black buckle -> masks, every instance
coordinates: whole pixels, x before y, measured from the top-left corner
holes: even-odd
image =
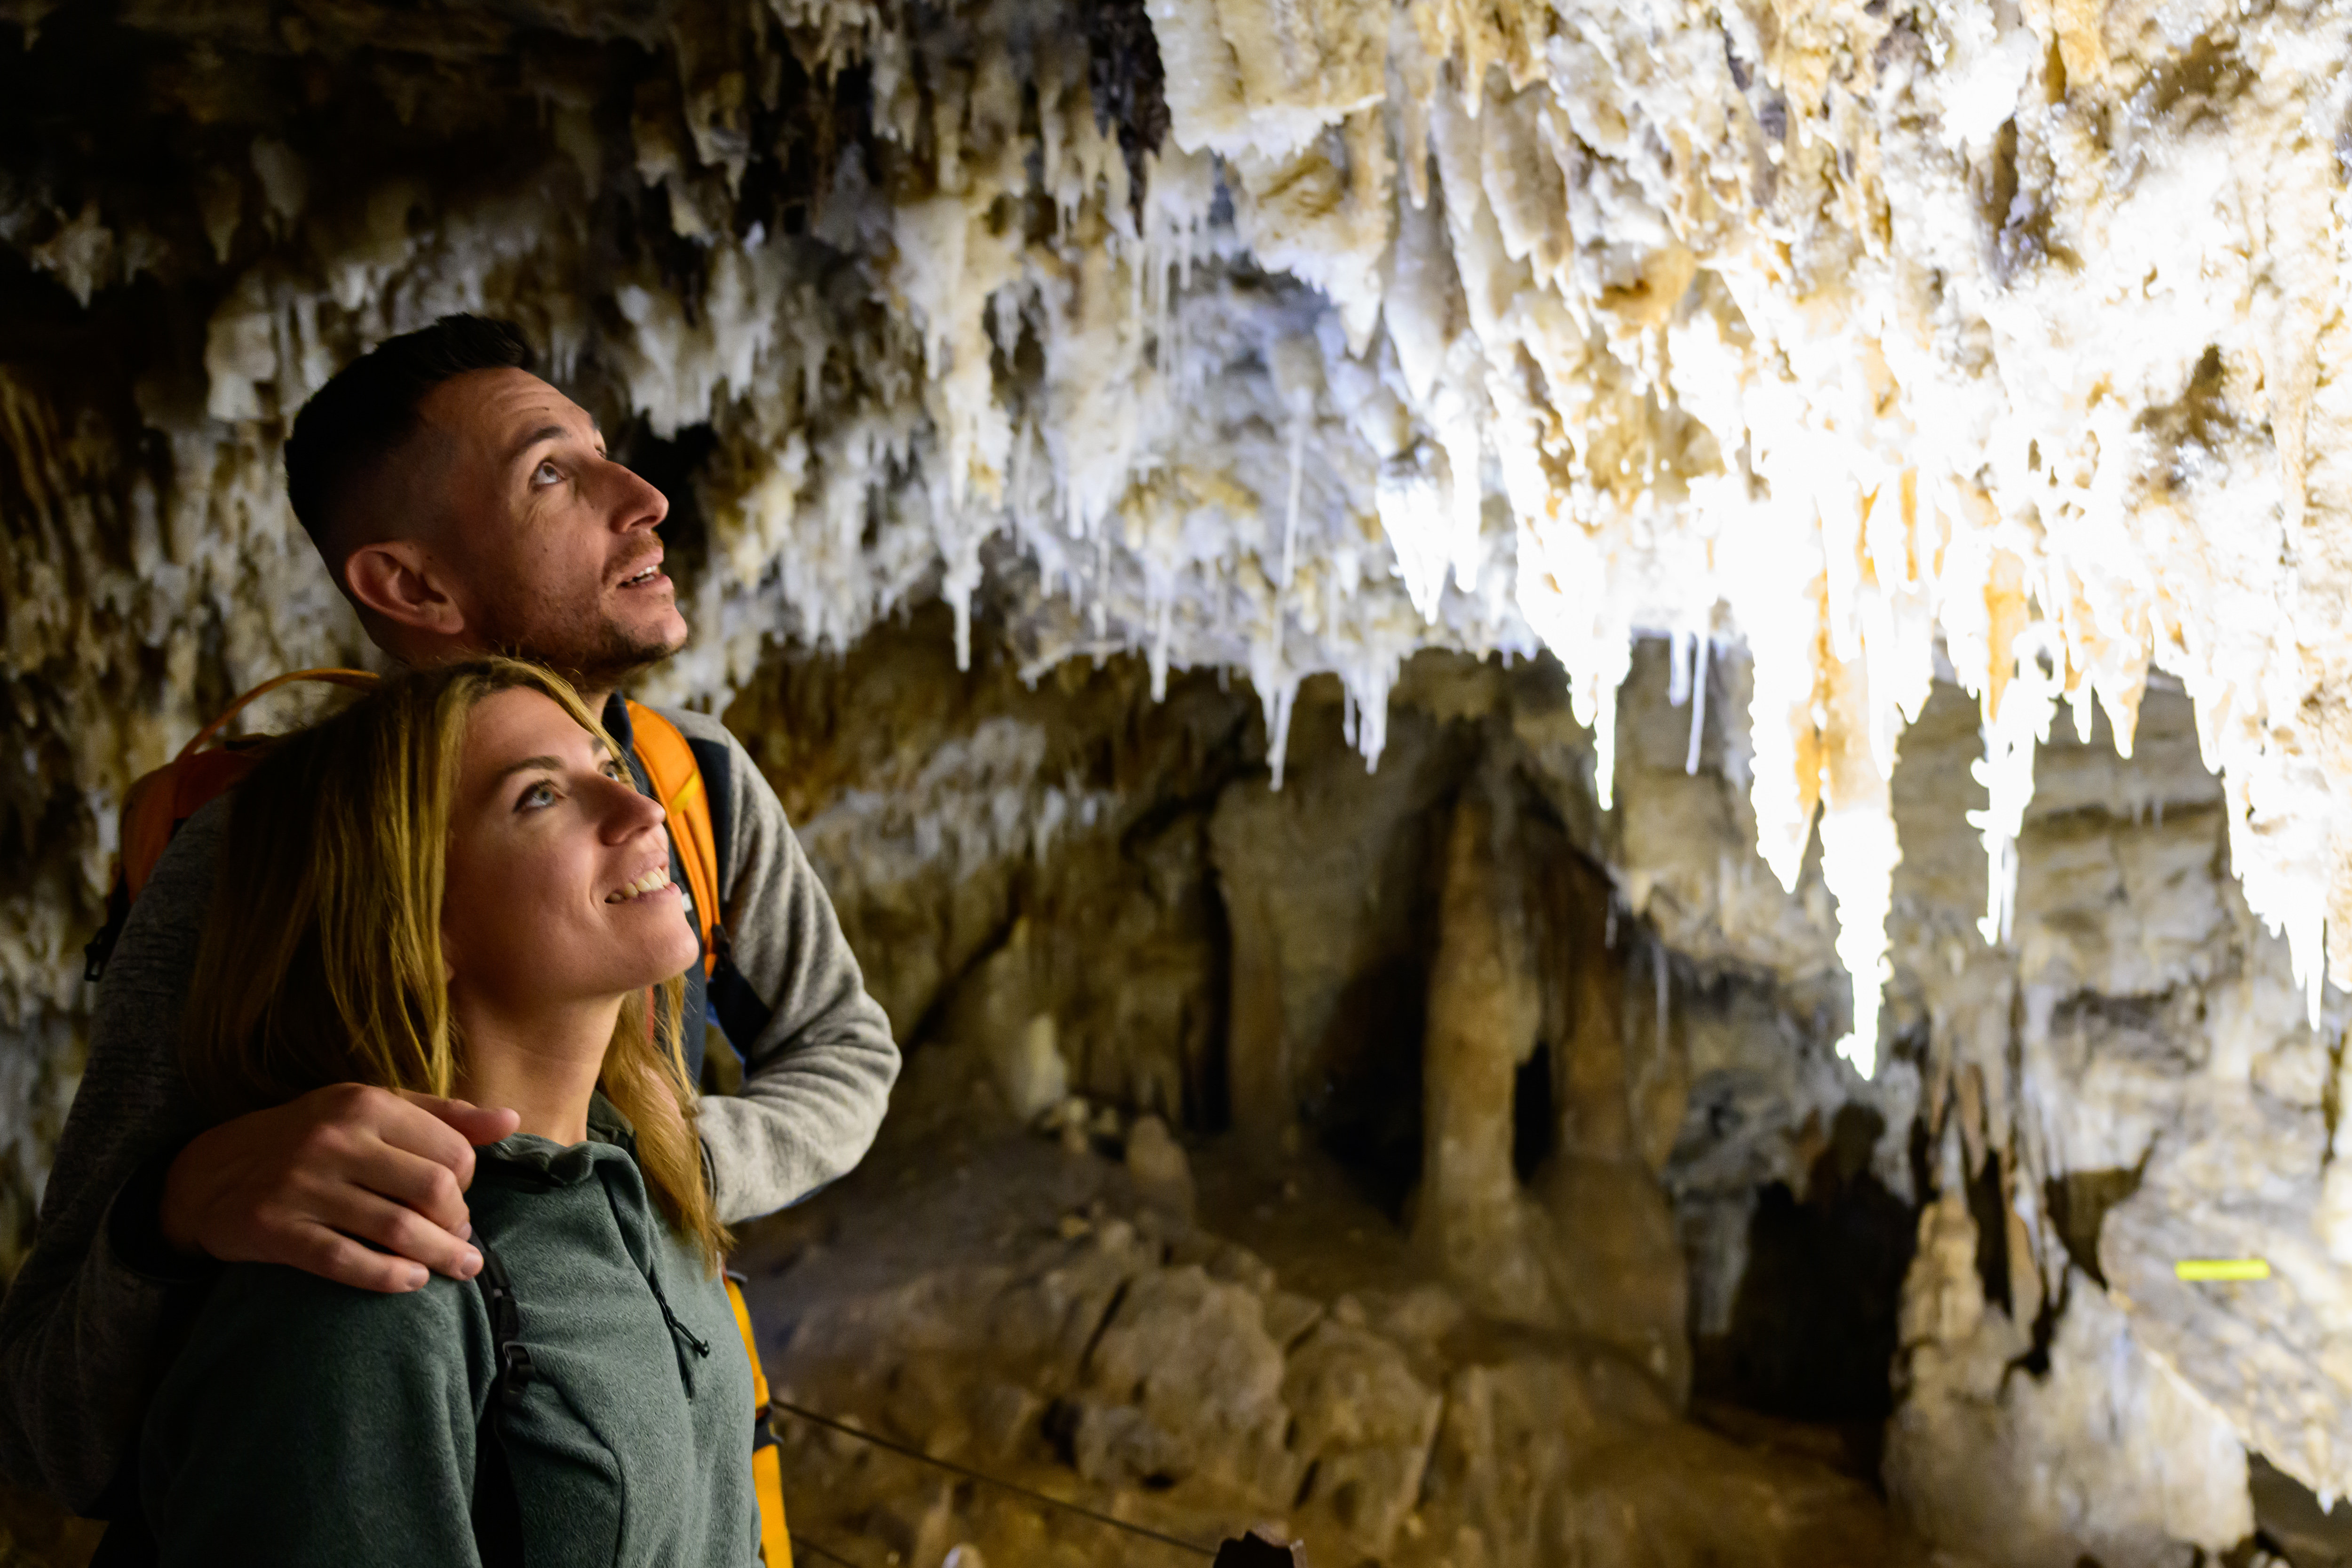
[[[85,982],[94,984],[100,979],[122,931],[128,914],[127,901],[115,908],[111,899],[109,918],[84,947],[85,964],[83,975]]]
[[[528,1346],[517,1340],[500,1341],[498,1346],[499,1370],[499,1382],[503,1401],[509,1407],[520,1407],[527,1386],[534,1373],[534,1365]]]

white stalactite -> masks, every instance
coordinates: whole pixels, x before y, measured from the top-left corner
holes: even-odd
[[[539,290],[579,258],[581,190],[612,175],[576,104],[550,108],[556,165],[540,181],[438,208],[414,179],[342,198],[285,142],[253,142],[251,198],[215,183],[193,196],[207,256],[250,215],[287,247],[226,287],[205,336],[205,396],[163,435],[181,482],[250,468],[254,527],[285,531],[267,432],[354,351],[452,307],[512,311],[545,340],[558,372],[592,357],[657,433],[711,424],[721,457],[700,479],[719,580],[669,691],[723,698],[776,635],[837,647],[929,585],[967,607],[987,560],[1024,563],[1011,605],[1030,665],[1118,647],[1262,675],[1272,743],[1301,678],[1337,673],[1371,759],[1397,661],[1422,645],[1558,656],[1612,797],[1615,695],[1638,632],[1674,632],[1705,602],[1751,655],[1752,803],[1765,863],[1793,888],[1818,819],[1865,1058],[1894,864],[1886,783],[1940,648],[1986,714],[1990,937],[2002,931],[2008,854],[2049,713],[2104,710],[2124,748],[2151,664],[2186,685],[2230,798],[2230,858],[2256,915],[2286,936],[2312,1006],[2352,954],[2352,567],[2335,542],[2352,523],[2352,316],[2336,141],[2352,8],[2200,0],[2161,10],[1819,2],[1773,17],[1671,0],[1459,6],[1433,0],[1151,0],[1170,131],[1132,163],[1095,100],[1084,38],[986,19],[951,69],[876,6],[795,0],[772,8],[812,72],[866,63],[885,182],[846,158],[797,240],[729,221],[744,155],[703,114],[633,120],[634,164],[702,268],[692,303],[648,260],[614,285],[607,312]],[[24,254],[83,299],[129,279],[161,244],[79,203],[48,216]],[[233,680],[350,640],[337,622],[228,641]],[[78,636],[38,606],[11,622],[12,658],[43,658]],[[157,625],[212,591],[194,568],[140,580]],[[84,783],[103,818],[128,763],[95,757]],[[296,239],[325,203],[340,203],[333,245]],[[883,310],[845,308],[844,265]]]

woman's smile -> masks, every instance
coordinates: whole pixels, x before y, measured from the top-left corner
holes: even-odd
[[[657,900],[664,901],[679,900],[681,895],[670,879],[666,866],[656,866],[606,897],[604,902],[614,904]]]
[[[446,857],[442,930],[451,972],[451,997],[466,1027],[476,1027],[484,1005],[509,1017],[601,999],[608,1002],[677,974],[699,957],[699,937],[683,912],[684,891],[674,883],[663,807],[635,788],[625,763],[544,693],[517,687],[483,698],[469,717]]]

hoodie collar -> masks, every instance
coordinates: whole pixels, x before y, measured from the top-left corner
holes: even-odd
[[[600,1090],[593,1091],[586,1120],[587,1138],[582,1142],[567,1146],[540,1136],[519,1132],[485,1148],[481,1152],[486,1162],[549,1185],[569,1185],[588,1176],[600,1159],[635,1156],[634,1126]]]

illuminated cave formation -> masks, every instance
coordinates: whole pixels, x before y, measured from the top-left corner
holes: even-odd
[[[0,905],[0,1075],[9,1106],[2,1254],[18,1257],[81,1055],[81,944],[98,924],[121,793],[236,692],[278,670],[365,657],[280,493],[278,446],[294,408],[352,353],[452,309],[511,316],[675,508],[668,535],[698,639],[644,694],[723,711],[776,781],[910,1056],[898,1106],[867,1169],[755,1240],[793,1386],[944,1451],[1189,1531],[1285,1516],[1325,1563],[1738,1560],[2177,1563],[2294,1547],[2283,1508],[2352,1492],[2352,1167],[2336,1160],[2352,910],[2352,467],[2345,264],[2352,11],[2258,0],[1536,4],[1531,0],[830,0],[72,5],[0,0],[0,586],[11,890]],[[933,1564],[959,1540],[1013,1562],[1089,1561],[1090,1539],[800,1436],[811,1524]],[[2263,1282],[2184,1282],[2177,1262],[2261,1257]]]

